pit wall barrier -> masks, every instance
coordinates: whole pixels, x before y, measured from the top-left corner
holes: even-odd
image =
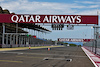
[[[8,48],[21,47],[27,47],[31,46],[32,47],[45,46],[51,46],[51,44],[37,44],[39,45],[35,44],[31,44],[27,45],[23,44],[19,45],[21,44],[15,45],[16,44],[10,45],[11,44],[7,45],[0,45],[2,49],[3,48]]]

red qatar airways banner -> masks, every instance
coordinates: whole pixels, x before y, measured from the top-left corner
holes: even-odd
[[[23,14],[0,14],[0,23],[63,23],[68,24],[66,23],[71,24],[98,24],[98,15],[37,15]]]
[[[93,39],[79,39],[67,38],[58,38],[58,41],[64,42],[62,41],[73,42],[86,42],[93,41]]]

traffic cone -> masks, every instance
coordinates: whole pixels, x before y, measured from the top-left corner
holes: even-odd
[[[48,51],[50,51],[50,48],[48,46]]]
[[[31,49],[31,46],[29,44],[29,49]]]

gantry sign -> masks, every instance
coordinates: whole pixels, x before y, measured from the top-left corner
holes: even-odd
[[[63,42],[86,42],[93,41],[93,39],[85,39],[73,38],[58,38],[58,41]]]
[[[71,24],[98,24],[98,15],[37,15],[23,14],[0,14],[0,23],[59,23],[68,24],[66,23]]]

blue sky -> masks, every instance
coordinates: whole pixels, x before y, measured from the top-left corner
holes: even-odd
[[[78,15],[76,14],[81,15],[97,15],[97,9],[98,9],[100,13],[100,0],[0,0],[0,4],[3,9],[7,9],[11,12],[15,12],[17,14],[50,14],[65,15]],[[45,35],[45,38],[50,39],[57,40],[57,38],[93,38],[93,29],[91,29],[91,26],[74,26],[74,30],[67,30],[66,25],[62,31],[53,31],[51,28],[51,26],[42,26],[52,31],[52,33],[48,34]],[[40,33],[40,37],[43,37],[43,35],[44,34]]]
[[[100,4],[99,0],[0,0],[0,4],[3,8],[8,9],[12,12],[18,13],[18,14],[20,13],[21,14],[25,13],[23,14],[62,14],[60,15],[65,14],[73,14],[71,15],[76,14],[96,14],[96,11],[98,7],[99,9],[99,4]],[[89,12],[91,13],[88,13]]]

